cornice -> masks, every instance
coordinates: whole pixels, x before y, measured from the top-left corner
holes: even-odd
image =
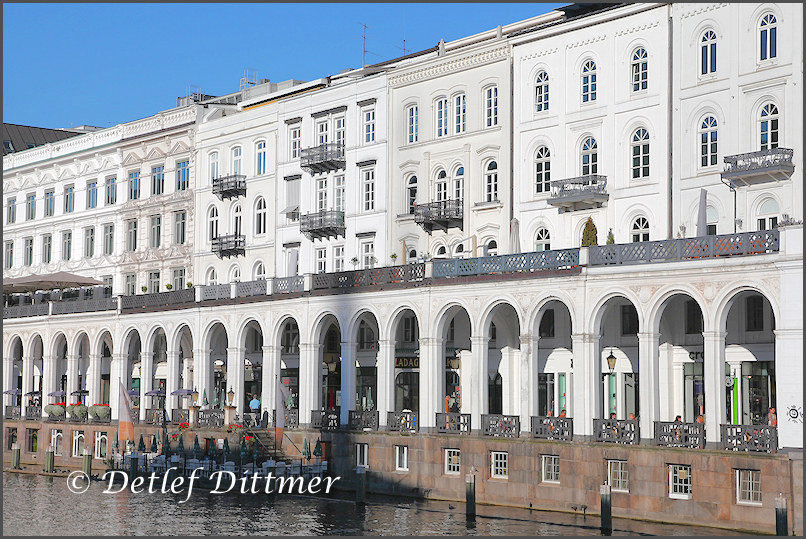
[[[506,58],[510,48],[507,42],[497,47],[455,57],[440,58],[432,63],[388,78],[389,86],[394,88],[401,87],[424,80],[446,75],[484,65]]]

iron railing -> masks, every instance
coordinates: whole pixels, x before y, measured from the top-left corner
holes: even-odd
[[[560,179],[551,181],[551,193],[549,203],[551,203],[551,199],[558,199],[575,198],[590,194],[606,196],[607,176],[596,174],[582,176],[572,178]]]
[[[419,427],[416,413],[412,412],[387,412],[387,428],[389,431],[400,432],[414,432],[418,431]]]
[[[6,419],[17,420],[21,419],[21,406],[7,405],[5,408],[5,413],[4,418]]]
[[[721,177],[728,179],[732,177],[746,175],[747,172],[757,172],[762,173],[770,171],[785,169],[790,172],[794,170],[793,157],[793,150],[781,147],[728,156],[724,157],[725,167]]]
[[[722,446],[724,450],[762,452],[773,453],[777,452],[778,446],[778,438],[777,427],[765,425],[723,425],[721,427],[721,434]]]
[[[213,179],[212,186],[212,193],[222,200],[239,196],[245,195],[246,191],[246,176],[241,174],[231,174],[231,175],[215,178]]]
[[[436,413],[436,427],[438,433],[455,434],[469,435],[471,432],[471,414],[451,413]]]
[[[29,304],[5,306],[3,308],[3,318],[15,318],[35,316],[43,316],[49,314],[49,303],[36,303],[34,304]]]
[[[594,419],[593,422],[595,441],[622,444],[638,444],[640,441],[640,436],[638,420],[598,419]]]
[[[224,410],[208,409],[206,410],[199,410],[197,414],[196,426],[202,428],[212,428],[224,426]]]
[[[290,429],[299,429],[299,409],[291,409],[289,410],[285,410],[285,428]],[[277,417],[277,411],[273,409],[272,418],[272,425],[276,425]]]
[[[316,146],[302,149],[300,153],[300,167],[312,173],[333,170],[345,167],[345,160],[344,145],[337,143],[327,143]]]
[[[211,251],[220,258],[241,255],[245,254],[245,235],[241,234],[231,234],[215,237],[211,243]]]
[[[180,290],[173,290],[165,292],[139,295],[122,296],[121,301],[121,306],[122,310],[138,309],[161,307],[191,303],[195,303],[195,291],[191,288]]]
[[[104,298],[80,299],[59,301],[53,302],[52,314],[60,314],[79,313],[100,311],[117,310],[117,297],[106,297]]]
[[[249,297],[254,296],[267,295],[268,293],[266,280],[261,279],[259,280],[240,282],[236,283],[236,297]]]
[[[38,420],[42,419],[42,406],[29,406],[31,405],[25,407],[25,418],[31,420]]]
[[[379,410],[373,410],[359,411],[351,410],[349,413],[349,422],[348,420],[349,429],[358,431],[369,430],[378,430],[379,426]]]
[[[145,409],[145,424],[151,424],[160,425],[164,423],[166,418],[165,410],[162,408],[155,408],[151,409]]]
[[[722,235],[706,236],[624,244],[589,246],[589,264],[593,266],[667,262],[770,253],[779,251],[779,231],[774,229],[764,231],[748,232]]]
[[[201,288],[201,301],[213,300],[229,299],[231,295],[231,288],[230,284],[221,284],[217,285],[203,285]]]
[[[520,416],[495,414],[484,414],[481,416],[482,428],[482,434],[486,436],[506,437],[517,438],[520,434]]]
[[[419,225],[436,222],[463,221],[463,199],[453,199],[451,200],[438,201],[414,205],[414,221]]]
[[[702,423],[691,423],[654,421],[655,445],[661,446],[672,447],[704,448],[706,440],[705,431],[705,425]]]
[[[512,273],[526,273],[549,270],[568,269],[579,266],[579,248],[557,250],[471,258],[440,259],[433,261],[433,278]]]
[[[275,278],[272,281],[272,294],[282,294],[300,292],[304,292],[304,276],[289,276],[291,277]]]
[[[327,210],[323,210],[313,213],[305,214],[300,216],[300,232],[310,239],[322,237],[339,236],[344,236],[345,228],[345,215],[343,211]]]
[[[421,263],[397,266],[373,268],[360,270],[332,273],[313,274],[312,289],[316,290],[323,289],[346,289],[395,283],[404,283],[420,281],[425,277],[425,265]]]
[[[531,433],[533,438],[542,439],[571,441],[573,437],[573,419],[568,417],[544,416],[531,416]]]
[[[338,410],[312,410],[311,415],[311,428],[318,429],[325,431],[334,431],[339,429],[340,423],[340,414]]]

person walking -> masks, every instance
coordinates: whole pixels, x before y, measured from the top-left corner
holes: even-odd
[[[260,402],[258,398],[257,394],[253,394],[253,398],[249,404],[251,411],[254,415],[255,424],[259,423],[260,417]]]

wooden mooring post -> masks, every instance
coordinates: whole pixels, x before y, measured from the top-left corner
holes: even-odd
[[[611,490],[610,486],[605,484],[600,486],[601,506],[600,512],[601,524],[600,526],[602,535],[612,535],[613,530],[612,525],[611,496]]]
[[[779,493],[775,500],[776,526],[776,536],[785,536],[789,535],[788,526],[787,501],[783,495]]]

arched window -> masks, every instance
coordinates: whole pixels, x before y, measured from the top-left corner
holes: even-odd
[[[497,241],[495,240],[491,240],[486,244],[485,248],[485,252],[487,256],[496,256],[498,253],[498,248]]]
[[[445,98],[441,98],[437,100],[436,107],[436,136],[440,137],[448,135],[448,100]]]
[[[236,175],[240,175],[242,170],[242,151],[241,147],[236,147],[232,149],[232,174]]]
[[[209,154],[209,172],[211,181],[219,177],[219,155],[217,151]]]
[[[440,170],[437,175],[437,179],[435,183],[436,195],[436,202],[442,202],[447,200],[447,175],[444,170]]]
[[[592,137],[587,137],[583,142],[581,149],[581,174],[584,176],[598,174],[598,148],[596,140]]]
[[[545,228],[539,228],[536,235],[535,246],[535,250],[539,252],[542,251],[546,251],[551,249],[550,242],[550,235],[549,231]]]
[[[259,262],[254,266],[253,277],[254,280],[266,280],[265,265],[261,262]]]
[[[266,173],[266,141],[258,141],[255,146],[256,158],[256,164],[255,175],[262,175]]]
[[[718,127],[716,119],[712,116],[707,116],[702,121],[700,127],[700,144],[701,166],[705,167],[717,164],[717,152],[718,148],[717,137]]]
[[[535,157],[535,193],[548,193],[550,190],[551,172],[550,151],[546,146],[542,146],[537,149]]]
[[[717,210],[712,206],[706,206],[706,235],[718,235],[718,229],[719,215]]]
[[[633,221],[631,233],[632,233],[632,242],[636,242],[649,241],[649,223],[647,219],[643,216],[639,216]]]
[[[758,222],[758,230],[770,230],[777,227],[779,207],[776,201],[772,198],[768,198],[759,206],[757,224]]]
[[[466,94],[460,94],[455,96],[454,101],[455,131],[457,135],[466,131]]]
[[[445,258],[447,254],[447,251],[445,246],[441,246],[437,249],[436,253],[435,258]]]
[[[596,65],[593,60],[589,60],[584,63],[582,70],[582,102],[585,103],[596,101],[597,80]]]
[[[454,256],[458,258],[464,257],[463,256],[465,252],[465,251],[463,243],[458,243],[454,248]]]
[[[266,203],[264,197],[259,197],[256,203],[255,210],[255,234],[260,235],[266,233],[267,229],[267,216]]]
[[[229,280],[229,282],[240,282],[241,278],[241,273],[240,268],[237,264],[230,269]]]
[[[207,285],[216,285],[217,283],[217,274],[215,268],[212,268],[212,267],[207,270],[205,279]]]
[[[406,109],[407,127],[407,137],[408,143],[414,143],[418,141],[418,105],[411,105]]]
[[[454,178],[454,200],[463,200],[464,188],[464,167],[460,165],[456,170]]]
[[[546,71],[540,71],[537,75],[535,85],[535,111],[540,112],[549,111],[549,77]]]
[[[233,214],[233,232],[236,236],[241,235],[242,231],[242,212],[240,203],[233,208],[232,216]]]
[[[407,207],[409,215],[415,213],[415,207],[417,203],[417,178],[415,174],[409,177],[407,184]]]
[[[634,133],[632,139],[631,151],[632,161],[632,179],[649,177],[649,136],[647,130],[643,128],[639,128]]]
[[[763,150],[777,148],[779,144],[778,111],[777,107],[773,103],[768,103],[763,106],[760,113],[760,149]]]
[[[633,92],[639,92],[647,89],[648,81],[648,56],[646,50],[642,47],[640,47],[633,52],[631,61],[632,81],[632,88]]]
[[[716,34],[713,30],[709,29],[701,35],[701,74],[704,75],[716,72],[717,60],[717,38]]]
[[[208,240],[211,241],[219,236],[218,217],[219,217],[217,208],[212,206],[208,212]]]
[[[488,164],[485,176],[485,196],[487,202],[491,202],[498,201],[498,178],[497,161],[492,161]]]
[[[769,13],[762,17],[759,26],[760,50],[760,59],[761,61],[777,57],[777,20],[773,14]]]
[[[417,252],[414,248],[408,252],[408,262],[411,263],[415,263],[417,259]]]

